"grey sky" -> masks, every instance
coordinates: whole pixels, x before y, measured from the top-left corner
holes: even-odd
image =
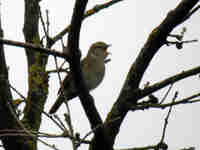
[[[131,64],[132,64],[147,38],[150,32],[164,19],[168,12],[178,4],[179,0],[170,0],[164,1],[158,0],[144,1],[126,0],[100,12],[84,21],[81,32],[80,47],[84,55],[86,54],[90,44],[96,41],[102,40],[113,45],[109,50],[112,54],[111,57],[112,61],[107,64],[106,76],[103,82],[98,88],[91,92],[95,99],[95,103],[102,117],[105,118],[119,94],[121,88]],[[134,113],[130,112],[124,122],[122,126],[115,145],[116,148],[126,148],[130,147],[151,145],[157,143],[161,137],[164,120],[167,111],[153,110],[139,111]],[[199,43],[185,44],[182,50],[178,50],[173,46],[163,46],[154,58],[146,72],[142,82],[143,84],[148,81],[152,84],[175,74],[199,65]],[[170,117],[165,141],[169,146],[170,150],[174,150],[185,147],[194,146],[198,149],[200,146],[199,142],[200,136],[198,132],[200,124],[198,118],[200,104],[189,104],[174,107],[172,115]],[[22,30],[23,26],[24,6],[23,1],[1,0],[1,8],[2,20],[5,38],[19,41],[23,41],[23,35]],[[6,56],[9,69],[11,83],[21,92],[26,96],[27,88],[27,79],[25,57],[23,49],[5,46]],[[47,7],[50,12],[50,33],[53,36],[69,24],[74,1],[59,2],[43,0],[40,4],[44,14]],[[81,137],[91,130],[79,101],[76,100],[70,103],[72,114],[74,127],[77,132],[81,133]],[[200,91],[199,85],[200,79],[196,76],[174,84],[169,100],[173,95],[178,89],[180,98],[191,95]],[[176,28],[172,33],[180,33],[182,27],[187,26],[187,31],[184,39],[187,40],[195,39],[200,37],[199,22],[199,16],[197,12],[190,20]],[[50,88],[48,100],[45,110],[49,110],[49,107],[54,103],[59,85],[56,74],[52,74],[50,80]],[[44,121],[40,130],[53,133],[60,132],[54,124],[43,116]],[[69,140],[55,140],[51,139],[49,144],[55,144],[59,148],[72,146]],[[103,0],[95,0],[90,1],[87,8],[90,8],[97,4],[103,3]],[[167,89],[164,89],[154,94],[159,97],[162,97]],[[49,60],[49,69],[55,68],[52,56]],[[63,114],[65,107],[59,110],[58,114]],[[52,48],[60,50],[59,43]],[[38,146],[47,150],[49,148],[41,144]],[[86,148],[82,145],[80,149]]]

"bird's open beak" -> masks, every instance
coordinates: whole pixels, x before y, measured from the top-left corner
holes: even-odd
[[[106,55],[105,53],[106,57],[108,57],[106,56],[113,54],[111,52],[105,51]]]
[[[110,52],[106,51],[106,56],[104,62],[106,63],[110,61],[112,60],[109,58],[107,58],[107,56],[113,54]],[[109,44],[108,43],[107,48],[111,46],[111,44]]]
[[[108,47],[113,46],[111,44],[107,44]]]
[[[111,44],[107,44],[107,48],[105,49],[107,49],[111,46],[113,46]],[[107,55],[110,55],[111,53],[107,51],[106,50]]]
[[[107,48],[113,45],[111,45],[111,44],[107,44]]]

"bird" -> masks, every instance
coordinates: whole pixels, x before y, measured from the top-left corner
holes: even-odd
[[[94,43],[90,46],[90,47],[86,56],[81,62],[81,67],[86,86],[87,86],[88,90],[90,91],[96,88],[102,81],[104,77],[105,73],[105,63],[107,60],[107,56],[112,53],[107,51],[108,47],[112,46],[111,45],[101,41],[99,41]],[[59,108],[64,102],[66,100],[68,101],[78,96],[78,92],[75,86],[73,79],[72,73],[69,70],[69,72],[64,79],[60,88],[58,92],[58,97],[53,105],[50,109],[49,113],[52,114],[56,113]],[[61,91],[62,89],[62,93]]]

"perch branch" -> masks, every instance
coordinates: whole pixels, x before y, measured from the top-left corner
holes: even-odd
[[[70,57],[62,53],[55,50],[50,49],[48,48],[44,48],[38,45],[36,45],[29,43],[25,43],[11,40],[7,40],[7,39],[0,38],[0,43],[3,43],[4,44],[18,47],[27,48],[27,50],[34,50],[38,52],[50,55],[56,56],[62,58],[63,58],[68,61],[70,61]]]

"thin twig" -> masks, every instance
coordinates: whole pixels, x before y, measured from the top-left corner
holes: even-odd
[[[169,87],[169,88],[160,102],[161,105],[165,100],[167,97],[173,86],[173,82]]]
[[[153,104],[145,103],[147,104],[141,103],[142,104],[138,103],[138,104],[131,107],[131,110],[134,111],[139,110],[143,110],[151,108],[165,109],[165,108],[181,104],[185,104],[194,103],[200,102],[200,99],[191,100],[200,96],[200,93],[196,93],[198,94],[195,94],[191,96],[184,98],[178,101],[168,103],[164,104]]]
[[[68,101],[64,101],[65,105],[66,105],[68,118],[69,119],[67,123],[68,123],[70,135],[73,136],[74,136],[74,132],[72,123],[71,122],[71,114],[70,109],[68,103]],[[63,87],[61,78],[58,65],[57,58],[58,57],[54,56],[54,59],[56,67],[57,73],[59,80],[61,91],[60,89],[61,93],[59,94],[65,98],[63,99],[67,99],[64,93],[64,87]],[[73,148],[75,148],[75,141],[73,137],[72,140]]]
[[[54,115],[54,116],[58,121],[65,129],[65,131],[63,132],[67,131],[67,129],[64,124],[61,120],[57,115]]]
[[[46,28],[45,25],[43,17],[42,18],[41,8],[39,6],[39,15],[43,29],[44,33],[45,33],[45,37],[48,38],[48,36],[49,36]]]
[[[155,145],[152,145],[141,147],[128,148],[116,149],[114,150],[167,150],[168,145],[164,143],[159,143]]]
[[[87,137],[93,133],[99,128],[104,126],[104,124],[101,124],[97,126],[87,133],[82,139],[81,141],[80,139],[80,142],[76,144],[77,147],[81,145],[80,144],[82,143],[82,140],[85,141]],[[107,124],[110,124],[120,119],[122,117],[118,117],[114,119],[109,121],[110,122],[105,123]]]
[[[147,87],[143,89],[140,89],[130,90],[130,94],[128,98],[126,99],[132,100],[132,96],[133,97],[135,98],[135,95],[139,95],[136,97],[137,100],[143,98],[148,95],[163,88],[170,84],[174,83],[189,77],[196,75],[200,73],[200,66],[196,66],[198,67],[195,67],[191,69],[184,71],[182,71],[182,72],[165,79],[152,85]]]
[[[13,136],[20,136],[33,137],[29,135],[22,129],[23,130],[13,129],[2,129],[4,130],[0,130],[0,137]],[[43,138],[63,138],[67,137],[71,139],[73,138],[75,138],[69,135],[65,136],[67,135],[59,134],[51,134],[43,132],[38,132],[30,130],[28,131],[38,137]],[[92,143],[88,140],[79,139],[79,141],[80,141],[84,144],[88,144]]]
[[[164,141],[164,139],[166,134],[166,130],[168,123],[169,117],[171,113],[173,105],[171,106],[170,106],[167,116],[166,116],[164,125],[162,135],[160,142],[161,143],[165,142]],[[176,91],[174,96],[172,100],[172,103],[175,102],[176,97],[177,99],[178,93],[177,91]]]
[[[64,72],[68,74],[69,72],[69,70],[68,72],[69,68],[64,69],[60,68],[59,69],[58,71],[60,72]],[[53,70],[49,70],[45,71],[49,74],[52,73],[57,73],[57,70],[55,69]]]
[[[47,35],[49,35],[49,28],[50,24],[49,19],[49,12],[47,8],[46,13],[46,19],[47,31]]]
[[[25,132],[25,133],[34,139],[37,140],[47,146],[51,148],[55,148],[53,149],[58,150],[56,147],[51,145],[40,139],[35,135],[30,132],[28,132],[30,131],[26,129],[26,128],[21,121],[20,121],[12,107],[9,101],[8,102],[7,104],[10,111],[18,124]]]
[[[168,45],[173,44],[180,44],[189,43],[198,42],[198,40],[196,39],[192,40],[188,40],[184,41],[167,41],[167,43]]]
[[[65,130],[63,126],[58,123],[54,118],[44,111],[37,105],[34,104],[36,103],[30,102],[33,106],[44,114],[49,118],[51,119],[49,120],[52,120],[63,132]],[[25,97],[15,88],[9,83],[8,82],[9,87],[15,92],[23,99],[25,103],[27,102]]]
[[[102,10],[109,7],[110,6],[114,5],[114,4],[119,2],[124,0],[112,0],[108,2],[105,2],[107,3],[97,5],[85,12],[83,19],[83,20],[89,17],[90,16],[95,14],[101,10]],[[60,32],[55,36],[52,38],[53,43],[51,44],[53,44],[63,37],[65,34],[69,32],[70,26],[69,24],[67,27]]]

